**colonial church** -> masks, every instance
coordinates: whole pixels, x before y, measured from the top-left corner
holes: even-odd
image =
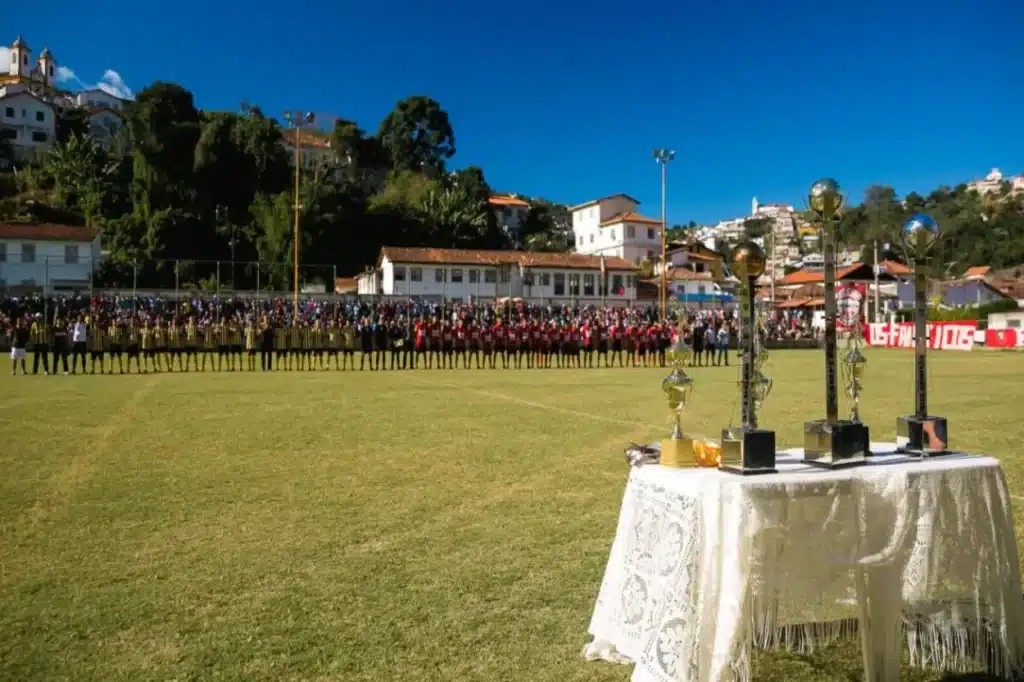
[[[31,90],[55,91],[57,87],[57,63],[49,49],[44,47],[38,57],[33,60],[31,50],[20,35],[9,47],[9,61],[5,74],[0,65],[0,86],[8,86],[18,84],[26,86]]]

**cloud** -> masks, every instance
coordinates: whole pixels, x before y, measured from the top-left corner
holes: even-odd
[[[87,83],[80,79],[71,68],[59,65],[56,75],[58,83],[75,83],[85,90],[97,89],[119,98],[129,100],[134,99],[134,92],[124,81],[118,72],[108,68],[99,82],[95,83]]]

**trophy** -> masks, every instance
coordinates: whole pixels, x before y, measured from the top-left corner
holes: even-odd
[[[904,238],[908,252],[914,263],[915,293],[915,414],[898,418],[896,443],[898,451],[923,457],[940,455],[948,453],[947,420],[943,417],[927,416],[927,344],[926,267],[938,238],[938,227],[930,215],[914,214],[904,226]]]
[[[744,475],[775,473],[775,432],[758,428],[758,411],[771,389],[772,381],[761,373],[767,356],[760,339],[760,328],[754,299],[756,280],[765,270],[766,261],[764,252],[755,242],[748,241],[740,244],[734,249],[731,257],[733,272],[740,280],[742,288],[740,303],[741,316],[740,324],[741,376],[740,382],[741,402],[741,426],[724,429],[722,435],[722,453],[720,467],[722,471]]]
[[[674,427],[670,438],[661,441],[660,453],[660,464],[673,467],[687,466],[692,460],[694,452],[692,439],[683,435],[681,424],[682,413],[693,390],[693,379],[685,373],[684,368],[691,358],[692,351],[683,339],[682,328],[680,323],[679,333],[669,352],[669,359],[673,368],[670,374],[662,380],[662,390],[667,396],[669,408],[672,412],[674,420]]]
[[[861,290],[854,286],[847,286],[837,295],[838,321],[846,332],[847,342],[844,354],[840,362],[847,396],[851,404],[849,421],[860,422],[859,403],[863,387],[862,380],[867,360],[861,351],[863,344],[863,320],[861,314],[863,295]],[[866,452],[865,456],[870,456],[871,452]]]
[[[867,427],[858,420],[839,420],[837,368],[837,304],[835,288],[836,266],[835,262],[836,226],[843,201],[838,183],[832,179],[822,179],[812,185],[808,200],[811,209],[821,222],[821,242],[824,262],[825,336],[824,334],[826,419],[804,422],[804,461],[815,466],[834,468],[863,464],[869,449],[869,435]],[[852,364],[858,374],[863,370],[863,364],[856,361]]]

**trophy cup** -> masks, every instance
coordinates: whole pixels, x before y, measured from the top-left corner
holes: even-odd
[[[821,240],[824,264],[825,334],[825,379],[826,419],[804,422],[804,461],[815,466],[834,468],[863,464],[868,451],[869,436],[867,427],[859,421],[839,419],[837,375],[837,305],[835,287],[835,268],[836,224],[844,200],[838,184],[834,179],[822,179],[812,185],[809,195],[810,208],[821,222]],[[864,367],[862,362],[858,367],[858,373]]]
[[[904,238],[908,253],[914,260],[915,299],[915,414],[898,418],[896,444],[899,452],[925,457],[934,456],[948,453],[947,420],[943,417],[927,416],[927,344],[926,267],[938,238],[938,227],[930,216],[923,214],[914,214],[904,226]]]
[[[684,368],[693,353],[682,337],[682,330],[680,326],[680,333],[670,349],[669,358],[673,368],[670,374],[663,379],[661,386],[667,397],[669,408],[673,413],[674,427],[670,438],[662,440],[660,446],[660,463],[665,466],[676,467],[689,465],[694,455],[693,440],[683,435],[681,424],[682,413],[693,390],[693,379],[685,373]]]
[[[840,362],[846,392],[851,404],[849,421],[860,423],[859,402],[863,387],[862,380],[867,360],[861,351],[863,344],[863,321],[861,313],[863,300],[862,291],[856,287],[848,286],[837,296],[838,320],[846,332],[847,342],[844,354]],[[865,456],[871,456],[869,440],[865,445]],[[866,426],[864,438],[870,438]]]
[[[764,251],[755,242],[747,241],[736,246],[731,256],[733,272],[740,280],[742,288],[740,303],[741,397],[741,426],[723,429],[720,471],[744,475],[775,473],[775,432],[758,428],[758,411],[771,389],[772,381],[761,373],[767,355],[760,340],[760,331],[755,303],[755,282],[765,269],[766,261]]]

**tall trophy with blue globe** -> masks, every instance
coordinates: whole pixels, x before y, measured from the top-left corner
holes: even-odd
[[[903,234],[906,250],[914,265],[915,297],[915,414],[898,418],[896,443],[899,451],[923,457],[940,455],[948,452],[947,418],[928,415],[927,394],[927,347],[928,341],[927,318],[927,269],[939,238],[938,225],[929,215],[919,213],[912,216],[905,224]]]

